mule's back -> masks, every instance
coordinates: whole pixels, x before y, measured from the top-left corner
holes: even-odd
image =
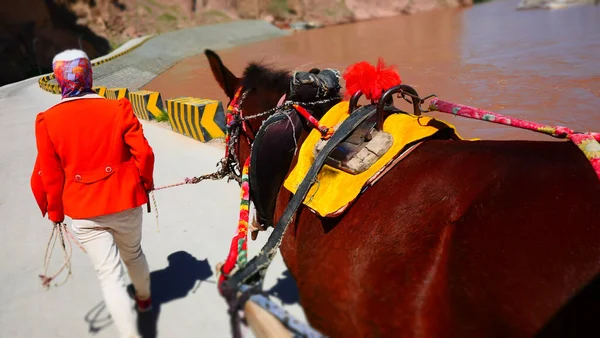
[[[311,324],[330,336],[403,336],[422,335],[428,337],[502,336],[526,337],[534,334],[581,288],[600,271],[600,228],[597,223],[600,215],[600,184],[588,161],[573,144],[560,142],[490,141],[434,141],[423,144],[360,197],[345,214],[336,219],[322,219],[309,212],[300,211],[295,223],[296,227],[286,238],[281,252],[298,283],[304,309]],[[283,192],[278,210],[282,211],[289,194]]]

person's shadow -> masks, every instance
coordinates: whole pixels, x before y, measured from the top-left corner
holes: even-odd
[[[290,305],[298,303],[299,299],[299,295],[296,283],[294,279],[290,273],[287,269],[283,274],[283,278],[278,278],[276,283],[272,288],[268,290],[268,294],[269,294],[280,299],[282,303],[286,305]]]
[[[161,305],[177,299],[186,297],[188,293],[196,288],[204,281],[211,277],[213,273],[209,263],[207,259],[199,260],[187,252],[183,251],[178,251],[168,256],[169,265],[164,269],[151,272],[150,276],[153,311],[138,314],[138,325],[141,335],[145,338],[155,338],[157,335],[157,324],[160,311]],[[89,325],[89,333],[96,333],[110,325],[112,321],[104,303],[105,302],[101,302],[85,315],[85,320]],[[129,293],[133,297],[133,288],[131,284],[128,288]]]

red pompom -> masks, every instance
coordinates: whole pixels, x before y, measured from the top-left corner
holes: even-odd
[[[367,99],[376,101],[380,98],[384,91],[394,86],[401,84],[401,78],[394,66],[386,66],[383,60],[380,57],[376,67],[364,61],[353,64],[348,67],[344,73],[343,77],[346,82],[346,99],[350,98],[360,90]]]
[[[369,97],[373,91],[377,91],[377,76],[375,67],[364,61],[362,61],[349,66],[344,73],[343,77],[346,82],[346,99],[351,98],[356,92],[361,91],[365,96]]]

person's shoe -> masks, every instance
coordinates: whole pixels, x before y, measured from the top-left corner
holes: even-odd
[[[145,300],[141,300],[136,297],[135,298],[137,311],[142,313],[151,311],[153,308],[151,298],[149,298]]]

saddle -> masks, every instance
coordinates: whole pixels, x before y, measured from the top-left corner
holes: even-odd
[[[316,177],[316,183],[312,186],[303,202],[310,210],[322,217],[336,217],[343,213],[367,188],[375,183],[388,170],[404,158],[423,140],[434,138],[462,140],[452,125],[424,116],[416,116],[399,110],[390,105],[383,108],[385,118],[382,130],[376,131],[376,105],[370,104],[356,109],[352,115],[367,113],[368,117],[351,131],[326,157],[325,164]],[[313,130],[305,140],[298,154],[298,161],[285,180],[284,187],[289,191],[295,194],[321,150],[327,144],[317,130]],[[349,101],[341,101],[321,118],[320,124],[326,127],[338,126],[351,116],[348,113]]]
[[[357,174],[366,170],[390,148],[393,142],[392,137],[389,133],[376,130],[377,116],[373,115],[365,121],[356,129],[329,154],[326,161],[327,165],[353,174]],[[341,87],[339,83],[340,73],[334,69],[313,69],[308,72],[295,72],[290,83],[290,97],[291,101],[312,102],[328,98],[338,94]],[[319,111],[320,106],[310,112],[319,120],[327,111]],[[322,139],[315,148],[315,157],[328,142]],[[395,109],[391,106],[386,106],[386,114]],[[333,127],[335,131],[342,122]],[[327,110],[334,105],[327,105]]]
[[[369,168],[390,149],[393,143],[393,139],[392,135],[384,131],[380,131],[375,129],[378,117],[377,115],[372,115],[359,125],[346,139],[336,146],[332,152],[328,155],[325,164],[329,166],[346,172],[355,175],[364,172]],[[323,148],[327,144],[328,140],[319,140],[314,149],[315,158]],[[334,127],[334,131],[340,126],[342,122],[338,122]]]

